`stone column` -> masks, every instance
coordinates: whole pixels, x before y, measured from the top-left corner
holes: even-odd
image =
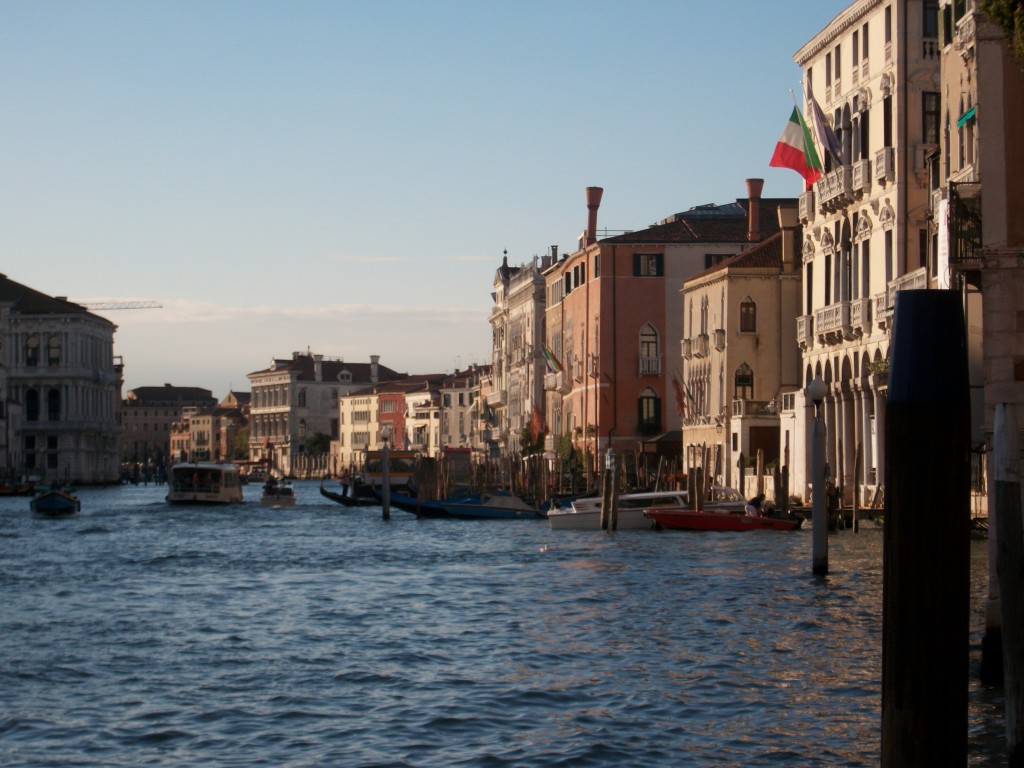
[[[877,454],[875,462],[876,470],[876,485],[885,488],[885,462],[886,402],[884,393],[877,387],[872,390],[874,402],[875,424],[875,430],[877,438]]]

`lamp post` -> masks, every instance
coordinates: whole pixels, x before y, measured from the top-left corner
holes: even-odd
[[[828,540],[825,492],[825,426],[822,405],[827,392],[826,387],[820,377],[816,377],[807,387],[806,395],[814,404],[815,412],[812,430],[812,530],[813,534],[812,555],[812,571],[814,575],[828,575]]]
[[[389,439],[391,431],[391,424],[384,424],[381,428],[381,434],[383,446],[382,453],[382,497],[383,519],[386,521],[390,519],[390,474],[389,451]]]

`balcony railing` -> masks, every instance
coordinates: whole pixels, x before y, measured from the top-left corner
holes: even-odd
[[[681,354],[684,359],[691,359],[693,355],[693,339],[683,339],[681,342]]]
[[[887,330],[889,320],[891,316],[891,305],[889,304],[888,291],[876,294],[873,300],[874,308],[874,317],[877,322],[880,329]]]
[[[813,347],[813,339],[814,319],[812,315],[806,315],[797,317],[796,336],[797,343],[801,350],[804,351]]]
[[[850,336],[850,305],[848,301],[842,301],[817,310],[814,316],[814,326],[818,338],[822,343],[831,344],[836,343]]]
[[[651,375],[661,375],[661,356],[640,356],[639,361],[638,374],[642,376]]]
[[[862,298],[850,302],[850,326],[852,336],[857,337],[871,334],[872,317],[871,308],[871,299],[867,298]]]
[[[848,165],[843,165],[827,174],[823,179],[815,182],[815,191],[819,209],[823,213],[830,213],[847,206],[853,201],[852,176],[852,168]]]
[[[798,209],[798,213],[801,223],[805,225],[813,221],[814,217],[814,189],[813,187],[799,196]]]
[[[733,399],[731,408],[732,417],[771,416],[776,416],[774,401],[764,401],[745,399]]]
[[[722,351],[725,346],[725,333],[724,329],[715,329],[712,336],[713,341],[713,345],[716,351]]]
[[[895,180],[895,162],[894,149],[891,147],[886,147],[876,151],[874,162],[875,179],[883,186]]]
[[[869,192],[871,188],[871,164],[870,160],[864,159],[854,163],[853,168],[852,189],[858,198]]]
[[[927,271],[924,266],[918,269],[897,278],[888,285],[888,303],[890,307],[895,307],[895,294],[901,290],[917,290],[927,288]]]
[[[704,358],[709,356],[709,349],[710,347],[708,334],[701,334],[693,338],[693,356],[699,358]]]

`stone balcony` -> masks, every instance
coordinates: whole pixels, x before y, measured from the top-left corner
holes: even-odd
[[[639,356],[638,375],[643,376],[660,375],[662,371],[662,362],[660,356]]]
[[[895,150],[891,147],[886,147],[879,150],[875,153],[874,166],[875,178],[882,187],[895,180]]]
[[[871,334],[872,326],[872,300],[869,298],[863,298],[850,301],[850,328],[851,336],[855,338]]]
[[[803,225],[807,225],[814,220],[814,189],[813,187],[799,196],[798,207],[798,211],[799,219]]]
[[[850,318],[850,301],[841,301],[816,310],[814,316],[814,327],[819,341],[824,344],[835,344],[851,337]]]
[[[681,342],[681,356],[685,359],[691,359],[693,355],[693,339],[683,339]]]
[[[710,346],[710,340],[708,334],[700,334],[692,339],[693,345],[693,356],[699,358],[705,358],[709,356]]]
[[[813,328],[814,330],[814,319],[813,315],[804,315],[796,318],[796,340],[801,351],[805,351],[813,347],[814,343]]]
[[[854,197],[852,181],[852,167],[848,165],[843,165],[829,173],[823,178],[816,182],[814,186],[819,212],[827,214],[846,207],[854,201]]]
[[[864,159],[854,163],[852,175],[852,189],[854,194],[859,198],[870,192],[872,179],[871,174],[871,160]]]

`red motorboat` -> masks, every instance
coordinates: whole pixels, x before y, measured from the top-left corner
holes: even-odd
[[[754,517],[739,513],[729,512],[703,511],[677,507],[675,508],[653,508],[644,510],[644,514],[653,521],[657,527],[669,529],[716,531],[779,530],[795,530],[800,528],[804,520],[802,515],[794,513]]]

